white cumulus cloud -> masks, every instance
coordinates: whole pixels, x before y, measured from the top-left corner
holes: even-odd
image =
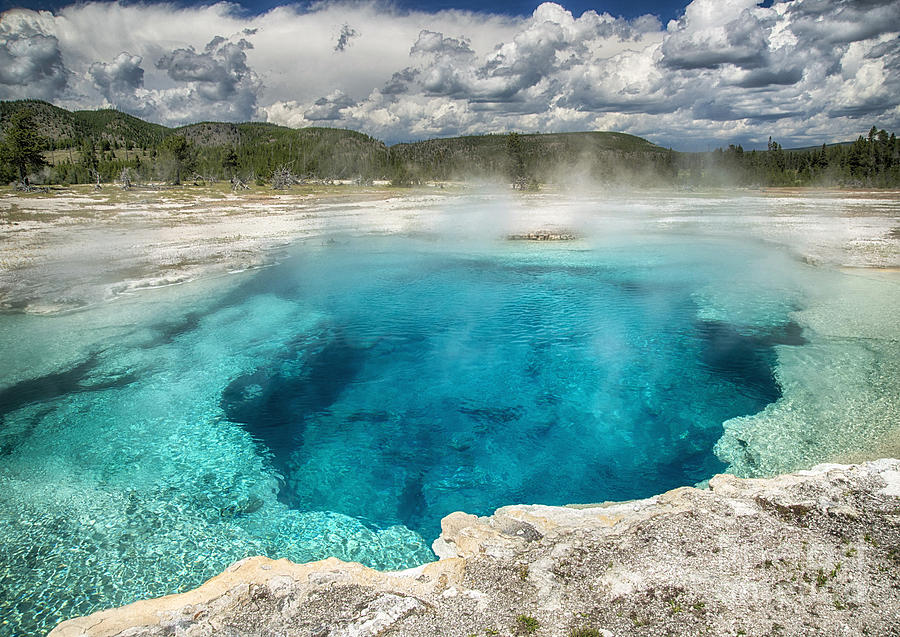
[[[679,18],[664,26],[652,15],[629,20],[591,10],[576,16],[558,3],[539,4],[530,16],[514,18],[458,11],[400,12],[376,0],[283,6],[259,15],[246,15],[229,3],[182,8],[167,4],[88,3],[71,5],[56,13],[15,10],[0,15],[0,99],[43,98],[68,107],[112,106],[167,125],[209,119],[240,120],[261,119],[292,126],[324,125],[354,128],[392,142],[434,136],[510,131],[620,130],[645,136],[658,143],[688,149],[719,143],[763,143],[771,134],[784,143],[815,143],[849,139],[872,126],[900,128],[900,4],[894,0],[777,0],[766,7],[760,0],[692,0]]]
[[[37,98],[52,100],[58,97],[67,86],[69,73],[63,62],[59,41],[54,33],[52,16],[48,13],[18,10],[3,13],[0,22],[0,99]]]

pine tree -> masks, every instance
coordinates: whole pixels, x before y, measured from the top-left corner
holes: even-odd
[[[30,109],[23,109],[12,115],[0,152],[2,156],[3,163],[10,165],[18,174],[19,180],[24,181],[31,170],[36,170],[48,165],[43,155],[44,140],[39,134],[38,126]]]
[[[177,185],[181,183],[181,179],[184,172],[192,169],[195,164],[195,159],[192,147],[185,137],[181,135],[171,135],[165,139],[161,145],[161,150],[165,151],[174,162],[174,174],[173,183]]]
[[[222,164],[225,170],[225,177],[230,178],[237,173],[238,161],[238,156],[233,146],[226,149]]]
[[[508,173],[513,180],[524,177],[525,175],[525,165],[522,141],[517,132],[512,132],[507,135],[506,144],[506,149],[508,165]]]

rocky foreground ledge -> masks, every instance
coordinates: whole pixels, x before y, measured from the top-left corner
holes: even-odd
[[[64,622],[50,633],[52,637],[166,635],[250,635],[334,637],[516,635],[583,637],[606,635],[755,635],[900,636],[900,460],[881,460],[860,465],[820,465],[809,471],[767,479],[739,479],[726,474],[712,478],[709,491],[683,487],[646,500],[586,508],[508,505],[485,519],[457,512],[445,518],[434,548],[441,560],[407,572],[385,573],[333,559],[307,564],[255,557],[242,560],[191,592],[137,603]]]

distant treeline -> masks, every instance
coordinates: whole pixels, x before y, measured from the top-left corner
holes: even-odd
[[[685,181],[710,185],[726,184],[772,186],[827,186],[893,188],[900,187],[900,144],[894,134],[873,126],[867,136],[859,136],[857,141],[804,149],[786,150],[770,138],[766,151],[744,151],[741,146],[730,145],[725,149],[717,149],[711,153],[679,154],[679,164]]]
[[[634,185],[692,185],[900,187],[900,147],[894,134],[875,128],[854,142],[787,151],[771,138],[766,151],[744,151],[740,145],[703,153],[680,153],[624,133],[505,134],[430,140],[387,147],[384,143],[359,132],[327,128],[292,129],[266,123],[202,123],[171,129],[113,110],[70,112],[39,100],[0,102],[0,184],[29,177],[33,183],[64,184],[116,181],[127,173],[132,181],[228,180],[235,176],[245,181],[267,182],[278,169],[309,179],[385,179],[404,186],[430,180],[487,180],[512,182],[526,188],[545,183],[626,183]]]

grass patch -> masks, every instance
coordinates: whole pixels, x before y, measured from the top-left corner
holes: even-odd
[[[517,628],[520,633],[530,634],[538,630],[540,626],[538,620],[533,617],[522,614],[518,616],[516,620]]]

